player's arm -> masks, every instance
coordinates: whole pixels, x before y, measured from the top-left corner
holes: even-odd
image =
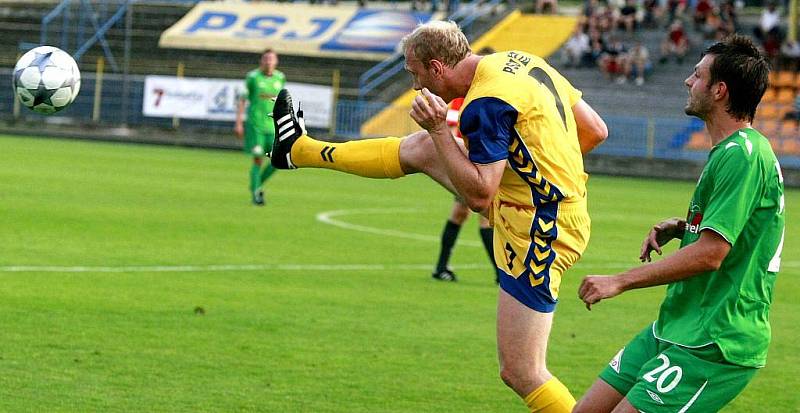
[[[454,139],[446,122],[447,104],[439,97],[424,88],[412,103],[411,117],[422,127],[428,131],[433,141],[439,156],[453,185],[460,196],[473,211],[482,212],[488,208],[499,186],[506,164],[506,159],[486,164],[474,164],[460,148]]]
[[[671,218],[654,225],[642,244],[639,257],[642,262],[651,262],[651,252],[654,251],[660,255],[662,254],[661,247],[673,239],[682,239],[686,225],[686,221],[679,218]]]
[[[595,110],[587,103],[583,99],[579,99],[577,103],[571,108],[576,121],[578,138],[582,154],[586,154],[602,143],[608,137],[608,130],[606,124]]]
[[[244,113],[248,97],[251,95],[252,89],[254,87],[251,81],[251,77],[249,73],[245,80],[245,92],[238,96],[237,105],[237,111],[235,124],[234,126],[234,130],[237,136],[241,139],[244,135],[244,129],[243,125]]]
[[[235,123],[234,130],[238,138],[242,138],[244,134],[243,120],[246,100],[244,97],[240,97],[237,102],[237,111]]]
[[[731,246],[721,235],[712,230],[707,229],[702,231],[699,240],[679,250],[664,259],[657,262],[640,266],[614,276],[590,275],[584,278],[580,286],[578,295],[586,304],[587,308],[603,299],[610,298],[629,290],[666,284],[682,280],[705,272],[718,270],[730,250]]]

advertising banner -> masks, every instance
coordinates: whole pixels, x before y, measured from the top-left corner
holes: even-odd
[[[349,4],[339,4],[335,7],[292,3],[247,3],[226,1],[206,2],[199,3],[179,21],[162,33],[159,43],[159,47],[172,48],[218,50],[260,53],[268,47],[285,54],[310,56],[339,57],[380,60],[395,52],[402,37],[411,32],[418,24],[444,16],[440,13],[417,12],[376,8],[364,9]]]
[[[235,121],[238,96],[242,96],[245,86],[242,80],[198,78],[180,78],[172,76],[147,76],[144,83],[143,114],[150,117],[159,117],[229,121]],[[328,128],[331,121],[333,92],[331,87],[288,82],[285,87],[292,92],[293,104],[302,106],[307,127]]]

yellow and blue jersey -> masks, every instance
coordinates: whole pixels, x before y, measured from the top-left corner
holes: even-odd
[[[575,120],[571,108],[581,99],[581,92],[576,89],[559,73],[540,58],[520,51],[508,51],[485,56],[480,60],[470,88],[465,98],[460,119],[460,129],[468,149],[470,161],[477,164],[486,164],[507,160],[507,165],[489,215],[495,229],[494,252],[503,289],[526,305],[538,311],[552,312],[557,301],[561,274],[579,258],[588,243],[590,222],[586,210],[586,180]]]

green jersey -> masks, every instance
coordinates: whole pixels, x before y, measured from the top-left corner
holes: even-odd
[[[247,113],[247,120],[248,124],[258,131],[265,133],[274,133],[273,128],[273,121],[269,116],[272,112],[274,105],[274,99],[285,85],[286,79],[284,74],[278,70],[274,70],[271,76],[268,76],[259,69],[254,69],[247,74],[245,82],[247,95],[244,97],[249,101],[249,105]]]
[[[764,365],[771,336],[769,312],[776,275],[779,269],[784,230],[784,201],[783,180],[779,164],[766,138],[754,129],[746,128],[736,132],[719,143],[712,149],[691,201],[681,248],[698,241],[701,231],[708,229],[716,232],[731,244],[731,248],[718,270],[702,273],[669,285],[653,331],[658,339],[687,347],[699,347],[714,343],[719,347],[726,361],[748,367],[760,367]]]

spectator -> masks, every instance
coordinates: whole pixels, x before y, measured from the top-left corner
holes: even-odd
[[[612,31],[616,26],[616,20],[617,18],[612,7],[607,5],[600,7],[598,11],[595,15],[594,21],[596,22],[596,28],[602,33],[608,33]]]
[[[660,6],[659,7],[660,0],[644,0],[643,4],[644,12],[643,20],[642,25],[648,28],[656,28],[658,25],[658,19],[660,19],[662,14],[662,10]]]
[[[620,39],[615,37],[611,39],[608,46],[605,49],[598,62],[601,72],[605,75],[607,79],[620,83],[625,83],[625,68],[626,50],[624,44]]]
[[[701,30],[705,25],[708,18],[712,13],[714,6],[711,0],[698,0],[695,7],[694,18],[694,27],[696,31]]]
[[[557,14],[558,10],[557,0],[535,0],[535,13],[550,14]]]
[[[567,41],[564,48],[563,59],[563,63],[567,66],[583,66],[585,59],[584,57],[590,52],[590,38],[584,31],[582,27],[579,24],[575,29],[571,37]]]
[[[688,38],[684,30],[681,20],[675,20],[670,26],[667,36],[661,45],[661,56],[658,63],[665,64],[670,56],[674,56],[679,64],[682,63],[689,46]]]
[[[590,31],[589,37],[590,41],[590,49],[586,56],[584,57],[584,61],[589,63],[589,65],[597,64],[606,47],[605,41],[601,34],[599,30],[595,29]]]
[[[716,9],[709,13],[706,17],[704,22],[700,28],[701,33],[702,31],[703,38],[707,40],[712,39],[716,36],[717,31],[722,28],[722,21],[720,17],[719,13]]]
[[[582,14],[584,18],[588,21],[590,19],[594,16],[598,9],[598,0],[589,0],[584,3]]]
[[[721,5],[720,10],[720,14],[721,26],[725,29],[727,33],[732,34],[737,32],[739,26],[736,8],[732,0],[725,0]]]
[[[769,61],[772,67],[777,67],[779,59],[781,44],[780,40],[778,36],[775,32],[769,32],[764,40],[762,45],[763,53]]]
[[[783,68],[796,71],[800,70],[800,43],[796,40],[788,40],[781,45],[780,54],[780,63]]]
[[[649,52],[645,45],[639,40],[637,40],[629,52],[625,61],[625,74],[627,78],[635,79],[636,85],[641,86],[644,84],[645,79],[645,75],[652,71],[652,64],[649,57]]]
[[[777,9],[775,3],[770,2],[762,12],[760,17],[759,24],[754,30],[754,34],[762,43],[762,44],[766,42],[769,34],[771,34],[780,41],[781,37],[780,24],[781,20],[780,13]]]
[[[675,20],[683,17],[684,10],[686,9],[687,1],[685,0],[667,0],[667,9],[668,13],[667,26],[671,25]]]
[[[627,33],[633,33],[636,26],[637,7],[636,0],[626,0],[625,5],[620,9],[619,26],[617,26],[621,29],[625,29]]]

